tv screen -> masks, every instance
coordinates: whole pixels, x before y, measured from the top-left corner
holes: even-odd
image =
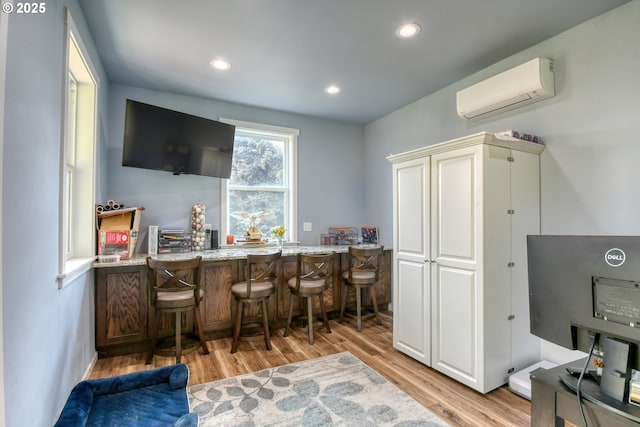
[[[640,345],[640,237],[632,236],[561,236],[557,235],[537,236],[527,236],[530,318],[531,333],[541,338],[567,348],[588,352],[593,333],[601,333],[601,343],[604,337],[610,337]],[[640,369],[640,360],[636,357],[633,369]]]
[[[159,107],[128,99],[126,105],[123,153],[122,162],[123,166],[165,171],[175,174],[190,174],[226,178],[230,178],[235,131],[235,126],[217,121]]]

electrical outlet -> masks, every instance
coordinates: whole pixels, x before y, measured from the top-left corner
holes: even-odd
[[[310,222],[304,222],[303,225],[303,231],[308,232],[312,231],[312,223]]]

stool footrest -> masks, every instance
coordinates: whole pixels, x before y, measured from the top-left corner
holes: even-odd
[[[155,348],[155,353],[162,356],[176,356],[176,349],[175,336],[171,336],[169,337],[163,337],[159,338]],[[181,342],[182,354],[185,354],[197,349],[201,345],[198,337],[192,334],[182,334]]]
[[[374,317],[376,316],[375,310],[367,308],[363,308],[361,313],[361,317],[362,319]],[[345,310],[344,315],[344,317],[351,317],[355,318],[357,317],[357,313],[355,309],[351,310]]]

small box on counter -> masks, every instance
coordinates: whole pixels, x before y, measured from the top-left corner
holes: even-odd
[[[134,255],[138,237],[141,218],[141,211],[145,208],[133,208],[107,211],[97,214],[98,242],[98,255],[119,255],[121,259],[128,259]]]
[[[335,244],[335,240],[333,235],[327,234],[321,234],[320,243],[322,245],[331,245]]]
[[[328,231],[330,236],[332,245],[354,245],[358,243],[358,234],[359,230],[355,227],[346,226],[344,227],[329,227]]]
[[[117,255],[122,259],[126,259],[129,257],[130,243],[130,231],[110,231],[100,230],[98,233],[98,256],[107,255]]]

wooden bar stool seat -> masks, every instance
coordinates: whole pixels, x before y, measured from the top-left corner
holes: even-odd
[[[349,246],[348,250],[347,259],[347,270],[342,273],[343,284],[342,301],[340,315],[340,321],[344,320],[346,301],[349,290],[355,288],[356,292],[356,312],[357,328],[358,332],[362,332],[362,289],[369,289],[373,305],[376,322],[380,323],[377,304],[377,300],[374,286],[378,282],[383,259],[383,247],[361,248]]]
[[[333,264],[335,252],[330,254],[314,255],[298,254],[297,258],[296,275],[288,280],[288,288],[290,292],[289,311],[287,323],[285,330],[284,337],[288,336],[292,321],[293,309],[293,299],[294,295],[298,300],[305,297],[307,301],[307,313],[309,344],[314,344],[313,327],[313,297],[318,297],[323,319],[323,325],[328,333],[332,333],[329,325],[323,297],[323,293],[328,287],[333,277]]]
[[[278,279],[281,251],[271,254],[248,254],[245,270],[245,281],[234,283],[231,288],[232,295],[236,302],[236,317],[234,325],[233,339],[231,353],[236,353],[240,335],[240,331],[243,325],[244,309],[244,304],[255,303],[260,303],[266,349],[271,350],[268,309],[267,303],[270,296],[276,292],[276,287]]]
[[[181,355],[200,346],[205,354],[210,354],[204,339],[204,328],[198,305],[204,296],[204,292],[200,285],[201,257],[185,260],[159,260],[147,257],[146,261],[149,281],[149,325],[151,336],[151,340],[145,364],[151,364],[154,353],[167,356],[175,355],[177,363],[181,363]],[[164,313],[175,313],[175,338],[171,340],[164,340],[159,343],[158,332],[161,316],[158,315]],[[193,313],[196,321],[194,326],[195,334],[185,334],[182,328],[182,315],[189,312]]]

